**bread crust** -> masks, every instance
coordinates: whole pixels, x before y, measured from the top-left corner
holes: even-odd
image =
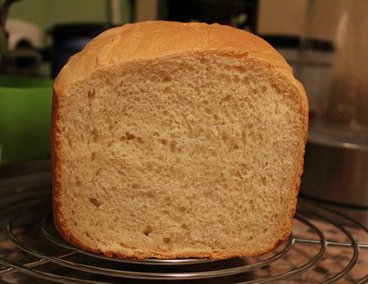
[[[79,53],[73,56],[64,67],[55,81],[52,112],[52,127],[53,207],[55,224],[58,231],[66,241],[80,248],[97,253],[102,253],[107,256],[115,256],[123,258],[145,259],[151,257],[166,259],[173,258],[188,258],[195,257],[199,258],[222,259],[236,257],[249,256],[249,254],[230,254],[215,252],[205,254],[196,252],[175,254],[155,251],[146,253],[138,252],[127,254],[108,251],[102,251],[97,248],[87,246],[76,238],[68,227],[61,210],[60,184],[62,180],[62,172],[61,165],[62,155],[58,138],[59,128],[59,113],[60,109],[59,102],[64,96],[67,87],[77,82],[88,78],[96,71],[126,64],[133,64],[138,61],[147,61],[170,56],[187,55],[192,52],[211,53],[220,53],[224,56],[246,60],[250,58],[258,60],[285,81],[286,80],[294,90],[300,105],[300,113],[303,137],[303,147],[298,148],[299,160],[294,179],[294,195],[291,199],[289,216],[290,220],[285,226],[280,239],[275,242],[273,246],[251,255],[260,255],[270,252],[287,239],[291,232],[291,218],[295,215],[296,206],[304,160],[304,147],[307,139],[308,117],[308,104],[304,88],[293,76],[292,70],[283,57],[267,43],[261,39],[245,31],[215,24],[211,25],[199,23],[188,23],[162,22],[158,21],[126,25],[108,30],[95,38]]]
[[[58,87],[65,86],[88,77],[99,69],[103,69],[129,62],[139,60],[146,60],[169,56],[175,54],[183,54],[190,51],[233,50],[235,54],[240,53],[246,53],[248,58],[256,58],[261,60],[273,67],[280,69],[289,76],[292,77],[292,70],[283,57],[272,47],[267,42],[252,34],[243,30],[217,24],[191,23],[183,23],[160,21],[154,21],[152,22],[143,22],[132,24],[127,24],[123,26],[110,29],[102,33],[87,44],[82,51],[71,57],[59,74],[55,83]]]

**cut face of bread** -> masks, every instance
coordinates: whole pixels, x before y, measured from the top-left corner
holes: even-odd
[[[129,258],[174,258],[193,257],[222,258],[256,255],[270,251],[290,234],[292,217],[294,213],[302,168],[307,119],[307,107],[304,93],[288,72],[273,68],[267,61],[247,55],[247,51],[219,49],[186,51],[103,66],[76,81],[56,83],[54,101],[54,207],[55,221],[59,231],[66,240],[87,250]]]

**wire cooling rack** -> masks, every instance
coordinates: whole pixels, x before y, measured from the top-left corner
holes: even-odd
[[[273,282],[282,283],[333,283],[338,281],[342,283],[368,283],[368,229],[353,219],[321,204],[300,199],[298,209],[293,222],[293,232],[289,239],[272,253],[261,257],[237,258],[227,260],[215,261],[203,259],[189,259],[163,260],[151,259],[144,261],[110,258],[83,251],[68,244],[61,239],[53,224],[50,196],[50,187],[24,187],[16,190],[4,190],[0,192],[0,280],[10,283],[43,283],[48,282],[71,283],[149,283],[175,282],[184,283],[267,283]]]

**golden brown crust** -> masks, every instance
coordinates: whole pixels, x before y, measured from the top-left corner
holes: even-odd
[[[52,175],[52,180],[53,194],[52,198],[54,222],[57,229],[60,234],[67,239],[68,234],[65,222],[63,220],[60,208],[60,191],[59,193],[61,179],[60,160],[60,151],[59,142],[57,137],[59,130],[58,123],[59,119],[58,118],[59,114],[58,113],[60,109],[59,106],[59,94],[61,93],[57,86],[54,85],[53,95],[52,110],[52,118],[51,141],[52,148],[51,151]]]
[[[277,68],[284,69],[284,73],[292,77],[292,72],[290,67],[282,56],[266,42],[260,38],[255,36],[248,32],[242,30],[216,24],[209,25],[202,23],[183,23],[159,21],[153,22],[144,22],[133,24],[127,24],[123,26],[114,28],[104,32],[88,43],[86,47],[79,53],[72,57],[64,67],[56,80],[56,86],[67,85],[88,77],[99,69],[103,68],[107,68],[127,62],[138,60],[145,60],[163,57],[170,55],[184,53],[191,51],[216,50],[229,50],[245,52],[249,58],[257,58],[266,62],[272,66]]]
[[[167,258],[185,258],[194,257],[193,253],[171,254],[160,252],[135,253],[131,255],[105,251],[103,252],[96,248],[86,246],[73,236],[64,219],[60,209],[60,183],[62,179],[62,171],[60,167],[61,156],[58,138],[58,121],[59,101],[63,96],[65,88],[76,82],[87,78],[99,70],[143,60],[150,60],[175,55],[187,55],[193,52],[221,53],[225,56],[242,59],[249,58],[258,60],[289,83],[300,103],[300,109],[303,138],[303,146],[299,150],[300,159],[295,173],[294,190],[294,196],[291,197],[290,218],[294,216],[301,175],[303,170],[304,148],[307,138],[308,116],[308,102],[302,85],[294,78],[290,67],[283,58],[267,43],[261,39],[247,32],[224,26],[195,23],[153,22],[144,22],[146,23],[131,24],[109,30],[103,33],[90,42],[81,52],[71,58],[61,72],[55,82],[54,89],[52,121],[53,127],[52,137],[53,191],[53,205],[56,228],[65,240],[83,249],[97,253],[125,258],[144,259],[148,257]],[[287,222],[280,238],[273,246],[264,251],[260,251],[252,255],[260,255],[271,251],[287,239],[291,232],[291,222]],[[207,254],[196,253],[195,257],[202,258],[221,259],[244,255],[240,251],[237,255],[215,252]]]

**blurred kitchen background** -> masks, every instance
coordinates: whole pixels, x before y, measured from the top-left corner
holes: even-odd
[[[79,51],[90,39],[109,27],[132,22],[151,20],[199,21],[211,23],[217,22],[252,31],[265,39],[283,54],[294,70],[295,75],[306,87],[310,105],[310,128],[305,161],[305,171],[302,183],[302,194],[310,198],[324,201],[348,210],[353,208],[359,211],[354,215],[368,223],[367,217],[360,217],[360,212],[368,209],[368,73],[365,69],[368,65],[368,1],[362,0],[191,0],[184,1],[170,0],[28,0],[14,1],[0,0],[2,29],[0,41],[1,58],[0,77],[0,184],[24,178],[25,183],[29,183],[29,176],[36,180],[48,177],[50,165],[50,122],[52,81],[65,63],[69,56]],[[41,178],[32,176],[36,169],[45,173]]]

